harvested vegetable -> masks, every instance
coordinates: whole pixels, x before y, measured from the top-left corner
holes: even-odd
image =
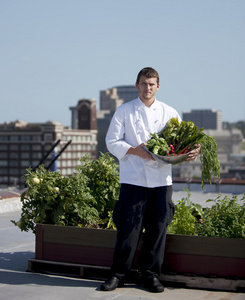
[[[161,137],[155,133],[150,135],[153,137],[147,142],[147,148],[152,150],[150,150],[150,151],[155,154],[164,156],[168,154],[171,148],[168,145],[165,139]]]
[[[202,170],[201,181],[201,186],[203,190],[205,181],[206,180],[211,184],[212,176],[220,177],[220,164],[217,153],[218,147],[216,142],[214,138],[207,135],[203,132],[205,128],[198,128],[193,122],[189,121],[187,122],[183,120],[180,124],[178,118],[172,118],[167,122],[165,128],[159,133],[151,133],[151,138],[147,142],[147,149],[151,152],[155,154],[163,156],[174,155],[181,155],[187,153],[195,148],[196,143],[201,145],[200,156],[201,166]]]

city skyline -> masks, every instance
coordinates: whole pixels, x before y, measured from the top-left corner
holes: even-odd
[[[71,126],[71,114],[68,107],[75,105],[80,98],[95,98],[99,110],[99,92],[116,86],[133,85],[140,69],[147,66],[155,68],[160,74],[160,89],[157,93],[157,99],[175,107],[180,114],[184,111],[194,109],[214,109],[222,112],[222,121],[234,122],[245,120],[245,20],[244,16],[245,0],[208,0],[204,1],[190,0],[157,0],[152,3],[146,0],[117,2],[112,0],[102,1],[93,0],[88,2],[76,0],[68,1],[63,0],[23,1],[12,0],[0,3],[0,44],[1,48],[0,97],[1,104],[0,115],[0,123],[23,120],[29,123],[35,122],[58,121],[65,125]]]

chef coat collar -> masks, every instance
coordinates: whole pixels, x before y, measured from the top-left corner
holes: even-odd
[[[145,106],[145,104],[141,101],[139,97],[138,96],[136,103],[136,107],[139,108],[148,108],[155,109],[157,105],[157,100],[155,97],[155,100],[150,107]]]

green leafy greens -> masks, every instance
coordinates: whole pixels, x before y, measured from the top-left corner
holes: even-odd
[[[196,143],[201,145],[200,156],[201,166],[202,170],[201,181],[201,186],[203,190],[205,181],[206,180],[211,184],[212,176],[220,177],[220,164],[217,153],[218,149],[217,143],[214,138],[207,135],[203,132],[205,128],[198,128],[193,122],[189,121],[187,122],[183,120],[180,124],[178,118],[171,118],[166,124],[163,130],[159,133],[151,133],[151,138],[147,142],[147,149],[151,152],[155,154],[164,156],[169,155],[181,155],[187,153],[195,148]]]

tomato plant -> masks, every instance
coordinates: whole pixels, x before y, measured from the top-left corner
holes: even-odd
[[[100,157],[95,160],[91,160],[87,155],[80,159],[81,163],[76,169],[79,173],[89,178],[87,185],[89,188],[91,194],[96,201],[95,206],[99,213],[102,221],[108,222],[108,218],[111,216],[110,212],[112,211],[115,204],[118,199],[119,195],[120,186],[119,181],[119,177],[118,166],[115,162],[113,157],[108,153],[101,153]]]
[[[22,209],[20,219],[18,222],[11,220],[16,225],[23,231],[31,230],[35,233],[35,227],[36,223],[51,224],[67,226],[94,227],[108,227],[109,221],[111,225],[111,220],[110,216],[113,209],[114,205],[118,198],[120,187],[117,166],[112,157],[108,154],[101,154],[100,158],[93,160],[87,155],[81,159],[81,163],[73,174],[67,177],[61,176],[60,172],[52,172],[48,171],[41,165],[35,172],[31,168],[27,169],[27,174],[25,174],[25,182],[28,187],[26,191],[21,194]]]

